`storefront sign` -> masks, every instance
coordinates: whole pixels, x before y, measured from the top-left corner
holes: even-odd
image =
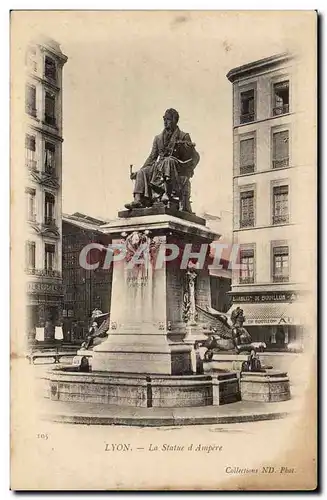
[[[285,325],[292,324],[294,323],[294,319],[290,317],[274,318],[269,317],[271,318],[261,318],[249,319],[245,321],[245,325]]]
[[[263,302],[267,303],[276,302],[292,302],[298,299],[298,295],[293,292],[283,292],[277,293],[261,292],[263,293],[247,294],[232,294],[233,302],[242,303],[263,303]]]
[[[58,295],[62,295],[63,293],[63,288],[61,284],[51,283],[50,283],[29,282],[28,284],[27,282],[27,293],[37,294],[38,293],[45,293]]]

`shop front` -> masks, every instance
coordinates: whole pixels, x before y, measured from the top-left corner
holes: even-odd
[[[27,283],[27,323],[28,343],[34,343],[35,341],[42,342],[52,341],[56,340],[56,328],[62,327],[62,307],[63,293],[62,284],[58,282],[54,283],[44,282],[42,280]]]
[[[253,294],[245,293],[233,293],[233,303],[230,312],[238,306],[243,310],[245,318],[244,326],[250,334],[253,341],[265,342],[268,351],[287,351],[292,350],[301,351],[303,348],[303,327],[301,323],[299,311],[300,305],[297,294],[288,292],[262,292]]]

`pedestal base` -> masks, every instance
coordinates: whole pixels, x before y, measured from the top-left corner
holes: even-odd
[[[93,349],[92,364],[92,371],[104,372],[153,374],[172,375],[188,375],[193,373],[192,369],[191,354],[192,346],[185,344],[182,342],[168,343],[166,335],[158,335],[120,334],[118,335],[110,335],[107,340]]]
[[[141,373],[146,374],[150,373],[165,374],[169,375],[172,373],[171,368],[171,352],[165,335],[155,335],[125,334],[121,333],[118,335],[111,334],[106,341],[93,349],[92,370],[102,372]]]

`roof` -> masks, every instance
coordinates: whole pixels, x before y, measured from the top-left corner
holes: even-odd
[[[64,62],[66,62],[68,58],[67,57],[62,51],[59,43],[55,40],[43,34],[39,34],[34,37],[34,39],[32,42],[44,47],[50,51],[54,54],[60,59]]]
[[[231,269],[227,269],[221,268],[223,269],[210,269],[209,274],[214,277],[223,278],[227,279],[232,280],[232,271]]]
[[[234,82],[235,80],[248,77],[262,71],[262,70],[266,70],[277,65],[291,60],[294,57],[290,54],[286,52],[284,53],[278,54],[265,58],[248,63],[234,68],[229,71],[226,76],[230,82]]]
[[[77,212],[73,214],[63,214],[62,221],[71,224],[80,228],[92,231],[103,232],[101,226],[109,221],[99,219]]]

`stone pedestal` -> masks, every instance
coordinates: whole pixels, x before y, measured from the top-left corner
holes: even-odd
[[[145,209],[140,213],[122,212],[120,218],[103,227],[106,233],[111,235],[114,245],[120,245],[124,259],[113,263],[113,276],[109,334],[107,340],[93,349],[92,371],[104,372],[175,375],[192,374],[191,352],[198,333],[202,339],[203,327],[196,319],[195,303],[204,308],[211,305],[209,271],[204,263],[204,268],[196,270],[181,266],[185,249],[194,252],[201,250],[201,244],[209,253],[209,244],[220,237],[205,227],[205,221],[188,213],[186,218],[171,215],[171,210],[161,208],[159,213],[153,213],[153,208],[149,212]],[[165,262],[164,255],[171,255],[174,244],[178,254],[172,260]]]

